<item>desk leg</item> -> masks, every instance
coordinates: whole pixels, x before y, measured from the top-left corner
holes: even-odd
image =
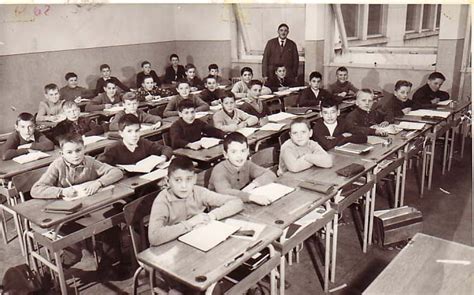
[[[430,158],[429,168],[428,173],[428,187],[429,191],[431,189],[433,172],[434,159],[435,155],[436,139],[437,135],[435,130],[434,132],[431,144],[431,150],[429,154]]]
[[[444,141],[443,156],[442,171],[442,175],[445,175],[446,170],[446,166],[448,155],[448,145],[449,139],[451,135],[450,129],[448,129],[445,133]]]
[[[285,291],[285,266],[286,260],[285,255],[282,255],[280,259],[280,295],[284,295]]]
[[[335,282],[336,266],[337,249],[338,233],[338,224],[339,214],[336,212],[335,216],[334,214],[333,225],[332,245],[332,249],[331,270],[331,282],[333,283]],[[326,231],[328,235],[328,233],[330,232]]]
[[[449,151],[448,166],[448,171],[451,171],[452,160],[453,156],[455,142],[456,132],[455,132],[457,128],[459,130],[458,126],[451,128],[450,145]]]
[[[400,190],[401,180],[400,182],[402,175],[401,176],[402,171],[402,167],[400,166],[398,166],[396,172],[395,194],[394,207],[395,208],[397,208],[399,206]],[[403,154],[401,150],[399,150],[398,153],[398,158],[403,157]]]
[[[401,185],[400,200],[400,206],[401,208],[404,204],[404,200],[405,190],[407,167],[409,159],[407,158],[405,158],[405,159],[402,166]]]
[[[365,254],[367,251],[367,247],[372,244],[373,221],[373,218],[375,206],[376,186],[376,182],[374,182],[374,185],[371,191],[366,194],[365,216],[364,217],[364,238],[365,236],[363,251]]]
[[[67,286],[66,282],[62,265],[61,257],[60,256],[60,252],[54,252],[54,257],[57,269],[59,280],[61,292],[63,294],[67,294]]]
[[[328,293],[329,285],[329,277],[330,257],[330,239],[331,225],[332,221],[329,221],[326,225],[325,247],[325,254],[324,275],[324,292]]]

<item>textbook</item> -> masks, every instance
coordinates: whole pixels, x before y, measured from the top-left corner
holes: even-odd
[[[202,112],[196,112],[195,118],[197,119],[202,118],[208,115],[209,113],[206,111]]]
[[[155,155],[151,155],[144,159],[143,159],[135,164],[125,165],[118,164],[117,166],[129,172],[148,173],[152,171],[156,166],[165,162],[166,160],[164,157]]]
[[[239,226],[224,223],[224,222],[213,220],[208,224],[194,229],[186,234],[179,237],[178,240],[202,251],[206,252],[213,248],[225,240],[234,233],[239,230]]]
[[[82,207],[82,203],[79,201],[74,201],[76,202],[61,200],[56,200],[51,203],[44,208],[44,212],[52,213],[65,214],[69,214],[73,213],[77,211]]]
[[[259,98],[264,99],[274,98],[272,97],[276,96],[272,94],[269,94],[265,95],[260,95]]]
[[[279,131],[286,125],[283,123],[268,123],[266,124],[260,128],[260,130],[267,131]]]
[[[247,137],[254,133],[259,129],[257,128],[247,127],[243,127],[245,128],[242,128],[236,131],[242,134],[246,137]]]
[[[290,113],[284,112],[278,112],[280,113],[273,114],[268,116],[268,121],[271,122],[278,122],[287,119],[291,119],[297,116],[295,115]]]
[[[86,145],[94,143],[99,141],[107,139],[105,138],[107,137],[99,136],[83,136],[84,145]]]
[[[436,117],[447,118],[450,114],[450,112],[448,111],[441,111],[425,109],[421,109],[417,110],[411,111],[406,115],[415,116],[419,116],[424,117],[422,116]]]
[[[401,121],[397,126],[400,128],[408,130],[420,130],[424,128],[425,127],[425,123],[413,122]]]
[[[293,92],[289,89],[285,90],[279,91],[274,92],[275,95],[282,96],[291,94]]]
[[[242,191],[246,191],[252,195],[261,196],[265,196],[270,197],[270,199],[272,203],[276,201],[282,197],[294,191],[296,189],[277,183],[271,183],[266,185],[265,185],[255,188],[251,190],[247,190],[243,189]]]
[[[167,176],[168,172],[168,169],[158,169],[156,170],[151,172],[140,176],[139,178],[144,179],[150,181],[155,181],[163,178]]]
[[[449,106],[450,103],[454,101],[452,100],[446,100],[444,101],[439,101],[437,104],[437,105],[442,106]]]
[[[221,141],[221,139],[209,137],[202,137],[198,142],[200,143],[203,148],[207,149],[219,145]]]
[[[50,155],[46,153],[39,151],[35,151],[27,154],[22,155],[12,158],[12,160],[20,164],[22,164],[30,162],[35,161],[42,158],[50,157]]]
[[[355,154],[359,154],[366,153],[373,149],[373,146],[363,144],[347,143],[341,146],[337,146],[336,145],[335,150],[339,151],[344,152]]]

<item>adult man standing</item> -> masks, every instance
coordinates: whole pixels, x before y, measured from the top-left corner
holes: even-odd
[[[265,78],[269,78],[275,74],[275,64],[284,64],[287,70],[287,76],[296,79],[297,76],[299,63],[298,52],[295,42],[287,38],[289,32],[289,28],[287,24],[284,23],[279,25],[278,30],[278,37],[269,40],[266,45],[263,56],[262,63],[262,74]]]

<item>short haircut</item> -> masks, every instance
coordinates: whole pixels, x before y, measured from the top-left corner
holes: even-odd
[[[260,80],[254,79],[250,81],[249,84],[249,88],[250,88],[255,85],[259,85],[263,87],[263,84]]]
[[[336,107],[337,110],[339,107],[339,103],[334,98],[330,97],[329,98],[322,100],[320,105],[321,107],[321,109],[326,108]]]
[[[274,65],[275,71],[279,68],[281,67],[285,67],[286,70],[286,66],[284,64],[278,63]]]
[[[247,146],[248,148],[248,143],[247,139],[244,135],[239,132],[230,132],[225,138],[223,142],[223,148],[225,152],[227,152],[229,144],[232,142],[245,143]]]
[[[306,118],[302,117],[298,117],[294,119],[293,119],[290,124],[290,131],[291,133],[291,129],[293,125],[298,124],[305,124],[308,128],[309,129],[311,130],[311,127],[309,122]]]
[[[146,79],[150,78],[153,79],[154,82],[153,76],[149,75],[144,75],[143,77],[142,84],[145,80]]]
[[[126,114],[120,118],[118,122],[118,127],[120,131],[123,131],[125,127],[136,124],[140,126],[140,123],[139,118],[132,114]]]
[[[227,90],[223,93],[222,100],[225,98],[230,97],[232,97],[235,101],[235,95],[232,91],[228,90]]]
[[[412,83],[408,81],[404,80],[398,80],[395,85],[394,90],[396,91],[400,89],[402,87],[410,87],[410,88],[412,87]]]
[[[217,78],[216,77],[212,75],[207,75],[209,76],[205,77],[203,82],[206,83],[208,83],[206,82],[210,79],[212,79],[216,80],[217,83]]]
[[[249,67],[243,67],[240,72],[241,73],[241,77],[245,72],[250,72],[252,76],[253,74],[253,70]]]
[[[78,77],[77,74],[76,74],[73,72],[68,72],[67,74],[66,72],[65,79],[67,81],[71,78],[75,77],[76,78]]]
[[[65,101],[62,107],[63,110],[68,109],[75,108],[79,108],[79,106],[73,101]]]
[[[34,115],[30,113],[26,112],[22,112],[17,116],[16,123],[14,124],[18,125],[18,122],[21,121],[30,121],[34,123],[36,123],[36,120]]]
[[[106,68],[110,69],[110,66],[107,64],[104,64],[100,65],[99,69],[100,67],[100,71],[102,71],[104,69],[108,69]]]
[[[314,78],[318,78],[322,80],[322,76],[320,72],[316,71],[312,71],[314,72],[311,72],[309,76],[309,80],[312,80]]]
[[[289,31],[289,26],[285,23],[283,23],[278,26],[278,30],[282,27],[286,27]]]
[[[137,100],[137,95],[136,97],[135,93],[131,92],[126,92],[122,97],[122,99],[123,101],[128,100],[128,101]]]
[[[184,83],[189,85],[189,81],[188,83],[187,79],[180,79],[177,81],[176,88],[178,88],[180,84],[184,84]]]
[[[141,63],[141,67],[143,67],[148,64],[151,66],[151,63],[148,61],[144,61]]]
[[[62,147],[67,143],[74,143],[82,145],[84,145],[84,141],[81,135],[75,132],[71,132],[73,133],[66,133],[61,135],[59,139],[58,138],[60,148],[64,148]]]
[[[107,87],[108,84],[112,84],[116,86],[117,86],[116,83],[117,82],[115,82],[111,79],[107,80],[105,82],[104,88]]]
[[[171,54],[169,59],[171,62],[172,58],[176,57],[174,58],[177,58],[179,61],[179,56],[176,54]]]
[[[364,93],[369,94],[373,97],[374,97],[374,94],[372,90],[368,88],[363,88],[359,90],[356,95],[356,99],[362,94]]]
[[[212,65],[211,63],[208,67],[209,72],[210,70],[214,69],[218,70],[219,69],[217,64],[213,63]]]
[[[434,72],[429,75],[428,80],[442,79],[444,81],[446,80],[445,76],[442,73],[438,72]]]
[[[191,63],[187,63],[189,64],[186,64],[185,69],[185,71],[188,71],[190,69],[196,69],[195,65]]]
[[[58,86],[56,84],[52,83],[45,85],[44,88],[44,92],[47,93],[49,92],[47,91],[54,90],[58,90]]]
[[[187,157],[179,156],[171,160],[171,161],[168,168],[168,177],[169,177],[177,170],[183,170],[187,171],[194,172],[194,166],[192,160]]]
[[[338,68],[337,67],[336,73],[339,72],[348,72],[348,69],[346,67],[342,66]]]
[[[182,112],[183,110],[192,108],[195,109],[195,106],[192,100],[190,99],[184,99],[178,103],[178,107],[177,107],[179,112]]]

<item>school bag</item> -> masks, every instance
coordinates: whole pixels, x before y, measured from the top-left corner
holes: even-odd
[[[3,294],[16,295],[37,295],[44,294],[44,289],[42,285],[40,276],[31,270],[27,264],[22,264],[10,268],[5,272],[2,283],[3,287]]]

